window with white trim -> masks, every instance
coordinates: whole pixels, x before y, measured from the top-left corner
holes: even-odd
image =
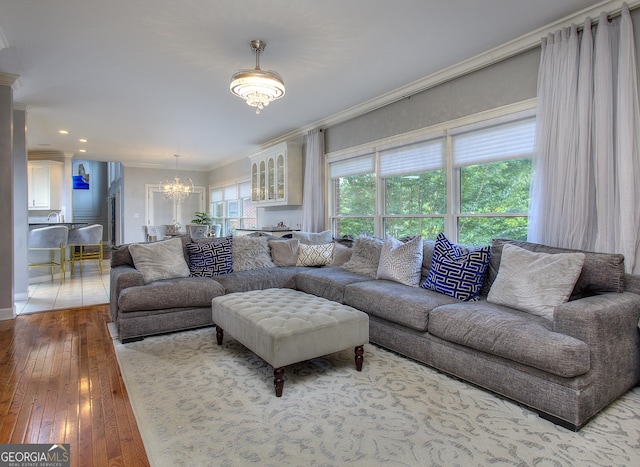
[[[427,239],[434,239],[440,231],[454,241],[470,244],[488,244],[492,238],[503,237],[526,240],[529,198],[535,130],[535,117],[531,110],[462,126],[453,124],[441,126],[436,133],[378,142],[367,154],[343,155],[338,159],[329,161],[330,197],[329,214],[335,236],[367,234],[383,237],[388,234],[397,237],[420,234]]]
[[[251,202],[251,181],[245,181],[218,187],[211,188],[210,195],[211,213],[214,224],[221,224],[221,235],[234,235],[238,228],[248,229],[255,228],[257,224],[256,209]]]

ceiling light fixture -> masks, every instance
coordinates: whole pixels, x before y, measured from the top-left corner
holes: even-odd
[[[181,180],[178,170],[178,161],[179,155],[173,155],[176,159],[176,176],[172,179],[168,179],[159,185],[163,198],[168,201],[172,201],[176,204],[179,204],[190,198],[194,191],[194,186],[192,180],[189,178]]]
[[[274,71],[265,71],[260,69],[259,62],[259,57],[266,47],[266,43],[261,40],[254,40],[250,42],[252,50],[255,52],[256,60],[256,65],[254,70],[242,70],[234,74],[230,85],[230,89],[232,93],[242,98],[251,106],[256,107],[256,114],[260,114],[260,111],[272,101],[282,97],[285,93],[285,88],[283,80],[279,74]]]

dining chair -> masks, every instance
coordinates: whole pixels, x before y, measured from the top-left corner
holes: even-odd
[[[82,263],[85,261],[93,261],[97,260],[100,273],[101,275],[103,272],[103,226],[100,224],[94,224],[85,227],[70,229],[68,237],[68,245],[70,248],[70,253],[69,260],[71,264],[71,274],[74,274],[74,267],[76,262],[80,262],[80,272],[82,276]]]
[[[163,240],[165,237],[167,232],[165,227],[161,225],[155,226],[147,226],[147,241],[154,241]]]
[[[33,252],[46,251],[50,253],[48,261],[33,260],[34,262],[29,261],[28,268],[50,268],[53,282],[56,266],[59,270],[60,284],[63,280],[66,272],[66,256],[65,251],[67,246],[69,230],[67,226],[49,226],[30,230],[28,236],[28,250]],[[58,252],[58,258],[56,261],[56,252]]]
[[[187,224],[187,230],[189,235],[191,239],[197,239],[204,238],[208,235],[209,226],[200,224]]]

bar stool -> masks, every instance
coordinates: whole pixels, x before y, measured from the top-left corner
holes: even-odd
[[[30,230],[28,236],[28,247],[29,251],[50,251],[50,260],[46,261],[29,263],[28,268],[51,268],[52,281],[54,278],[55,267],[59,267],[60,284],[63,280],[66,272],[66,267],[65,263],[66,257],[65,250],[67,246],[69,230],[67,226],[52,226]],[[56,250],[58,253],[58,261],[56,261]]]
[[[71,274],[74,274],[74,267],[76,262],[80,262],[80,273],[82,274],[82,261],[97,260],[100,274],[103,274],[103,247],[102,243],[103,231],[103,226],[99,223],[80,228],[70,229],[68,237],[68,244],[70,251]]]

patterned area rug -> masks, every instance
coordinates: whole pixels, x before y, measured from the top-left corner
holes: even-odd
[[[227,334],[223,347],[217,346],[213,327],[149,338],[125,345],[113,340],[121,369],[152,466],[282,466],[435,466],[506,465],[583,466],[640,465],[640,387],[635,388],[610,406],[578,433],[560,428],[517,405],[371,344],[366,345],[363,372],[355,371],[352,349],[287,367],[283,397],[276,398],[273,391],[273,369]]]

